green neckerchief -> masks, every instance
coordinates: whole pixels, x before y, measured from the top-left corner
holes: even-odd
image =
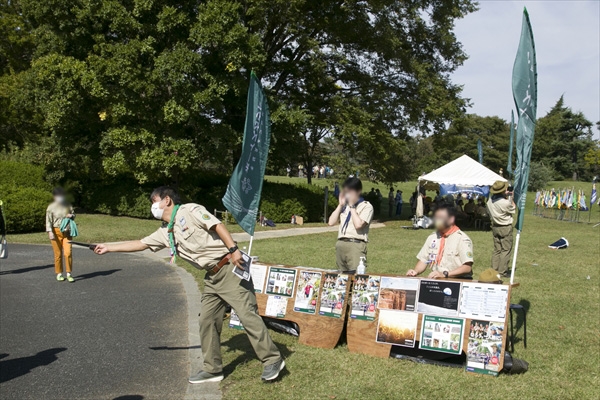
[[[170,221],[167,226],[168,231],[169,241],[171,252],[171,261],[169,262],[174,263],[176,260],[177,251],[176,249],[173,229],[175,222],[177,212],[180,207],[180,205],[179,204],[174,206],[171,217]]]

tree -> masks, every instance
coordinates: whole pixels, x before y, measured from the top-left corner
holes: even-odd
[[[24,32],[6,37],[10,47],[24,37],[33,42],[7,58],[20,68],[2,69],[2,132],[31,132],[31,140],[50,152],[39,157],[55,179],[89,180],[132,175],[140,182],[153,181],[176,183],[185,175],[209,169],[229,171],[239,156],[249,74],[252,69],[263,79],[273,114],[273,152],[296,148],[288,157],[273,157],[277,162],[312,161],[318,144],[327,136],[337,136],[347,151],[364,151],[372,167],[388,180],[404,176],[408,133],[417,129],[426,132],[461,114],[466,102],[460,97],[461,87],[450,82],[450,74],[467,58],[453,32],[454,21],[475,10],[472,0],[359,1],[255,0],[212,0],[197,2],[170,0],[124,1],[110,0],[12,0],[0,10],[4,30]],[[19,21],[15,26],[5,23],[8,14]],[[25,62],[16,63],[21,55]]]
[[[549,111],[547,115],[537,121],[533,150],[532,159],[547,162],[556,172],[556,179],[571,179],[575,180],[591,178],[591,172],[585,161],[585,155],[595,146],[592,137],[592,123],[580,112],[574,112],[571,108],[564,105],[564,99],[562,95],[553,108]]]

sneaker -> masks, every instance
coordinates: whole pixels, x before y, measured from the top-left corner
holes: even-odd
[[[271,381],[275,379],[279,376],[279,373],[283,370],[285,366],[285,361],[281,358],[276,362],[272,364],[265,366],[262,373],[261,378],[264,381]]]
[[[216,374],[212,374],[207,372],[201,371],[196,374],[190,377],[189,379],[189,383],[195,384],[211,382],[217,382],[221,381],[225,378],[224,377],[222,373]]]
[[[66,280],[67,278],[68,282],[74,282],[74,278],[69,274],[68,273]]]
[[[64,281],[65,279],[63,275],[61,274],[57,274],[56,278],[58,282],[59,281]]]

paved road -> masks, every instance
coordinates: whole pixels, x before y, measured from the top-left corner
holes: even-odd
[[[52,252],[50,246],[14,245],[10,245],[10,259],[0,261],[0,399],[182,399],[186,394],[189,362],[188,353],[188,311],[185,293],[177,270],[162,262],[137,255],[113,254],[100,257],[85,249],[74,249],[75,283],[56,282],[52,264]]]

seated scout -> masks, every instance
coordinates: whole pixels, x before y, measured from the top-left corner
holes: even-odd
[[[97,255],[112,252],[133,252],[148,249],[155,251],[170,247],[172,256],[180,256],[199,269],[207,272],[204,278],[205,288],[201,299],[202,313],[200,319],[200,337],[204,362],[202,370],[188,379],[192,384],[221,381],[223,377],[223,369],[220,346],[220,338],[226,307],[229,303],[239,316],[253,348],[264,368],[261,378],[265,381],[275,380],[285,365],[279,350],[273,342],[265,325],[257,310],[257,304],[252,283],[238,278],[233,272],[233,265],[240,265],[242,255],[225,226],[202,206],[194,203],[182,204],[179,196],[174,189],[167,187],[159,187],[153,191],[150,197],[152,203],[151,212],[155,218],[163,221],[163,226],[152,234],[140,240],[111,244],[98,244],[94,251]]]
[[[456,209],[450,204],[442,203],[434,210],[434,220],[436,231],[429,236],[421,250],[417,255],[418,261],[414,269],[407,270],[407,276],[416,276],[421,274],[430,266],[432,271],[428,274],[428,278],[451,278],[472,279],[473,248],[471,239],[455,225]]]

